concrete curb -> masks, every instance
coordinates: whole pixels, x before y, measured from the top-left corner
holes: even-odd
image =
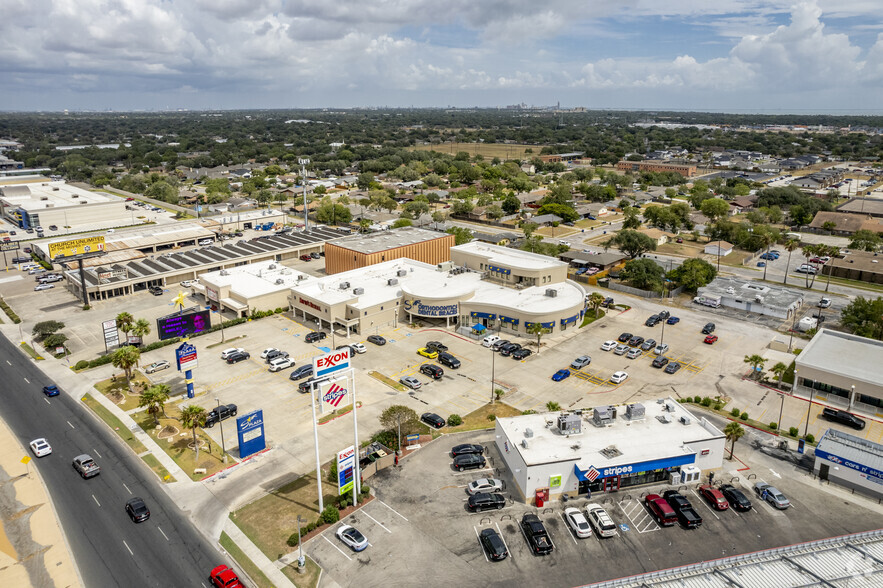
[[[274,562],[269,559],[241,530],[228,516],[224,523],[223,530],[245,554],[268,578],[277,587],[288,587],[295,588],[293,583],[284,575]]]

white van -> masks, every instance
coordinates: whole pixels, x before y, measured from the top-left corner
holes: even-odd
[[[203,246],[210,245],[213,243],[213,239],[203,239],[198,241],[198,245]]]
[[[496,335],[488,335],[482,340],[482,345],[489,348],[496,342],[500,340],[500,337]]]

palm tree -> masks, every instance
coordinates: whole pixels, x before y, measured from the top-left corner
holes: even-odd
[[[142,318],[137,320],[131,328],[132,334],[140,340],[144,340],[142,338],[151,333],[151,326],[149,322],[145,319]]]
[[[196,461],[198,464],[199,450],[199,443],[198,445],[196,430],[204,426],[207,413],[204,408],[196,405],[190,405],[182,408],[181,419],[182,427],[192,430],[193,440],[196,452]]]
[[[778,362],[772,367],[770,371],[777,376],[777,388],[781,388],[781,383],[784,375],[788,368],[784,363]]]
[[[547,410],[551,412],[555,412],[561,410],[560,404],[558,403],[553,401],[549,401],[546,405]]]
[[[123,332],[127,335],[132,330],[134,322],[134,317],[130,313],[126,312],[122,312],[117,315],[116,319],[116,325],[119,330]]]
[[[809,260],[819,254],[819,245],[813,244],[808,244],[801,248],[802,253],[806,259],[805,265],[809,265]],[[810,288],[814,283],[816,275],[815,273],[805,273],[805,284],[806,288]],[[810,280],[810,276],[812,276],[812,280]]]
[[[789,239],[784,243],[784,248],[789,254],[788,258],[788,262],[786,266],[785,274],[783,283],[787,285],[787,277],[790,266],[791,255],[793,251],[799,247],[799,241],[795,239]]]
[[[752,376],[756,377],[760,372],[758,368],[762,369],[766,361],[766,359],[759,355],[754,354],[752,355],[745,355],[743,362],[749,364],[752,368]]]
[[[140,360],[140,351],[132,345],[126,345],[116,350],[112,355],[112,366],[123,369],[126,377],[127,386],[131,391],[131,385],[130,383],[132,370],[137,367]]]
[[[745,431],[739,423],[732,421],[725,427],[724,431],[726,440],[731,442],[730,458],[732,461],[733,455],[734,447],[737,440],[744,436]]]
[[[763,248],[767,254],[770,246],[774,241],[772,236],[767,233],[764,233],[758,236]],[[765,281],[766,279],[768,263],[769,260],[766,261],[768,262],[764,264],[764,269],[763,280]]]
[[[148,413],[153,415],[155,420],[155,425],[159,426],[158,413],[161,412],[165,415],[164,410],[164,403],[169,400],[170,393],[170,389],[168,385],[164,384],[156,384],[141,393],[139,400],[139,408],[147,408]]]
[[[532,335],[536,335],[537,339],[537,352],[539,355],[540,349],[541,338],[544,334],[548,334],[550,330],[542,325],[542,323],[533,323],[527,327],[527,333]]]
[[[600,306],[605,300],[604,296],[596,292],[594,292],[589,295],[588,303],[593,309],[594,315],[596,319],[598,316],[598,310]]]

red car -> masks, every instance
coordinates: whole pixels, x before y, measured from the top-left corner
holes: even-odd
[[[698,488],[699,492],[714,509],[721,511],[729,509],[729,504],[721,491],[710,485],[703,485]]]
[[[220,588],[244,588],[244,586],[236,574],[232,569],[225,565],[219,565],[211,571],[209,578],[211,585]]]
[[[645,504],[655,518],[661,526],[672,526],[677,523],[677,515],[674,510],[668,502],[660,496],[656,494],[649,494],[645,499]]]
[[[718,335],[709,335],[705,337],[704,342],[706,344],[711,344],[715,343],[718,339]]]
[[[312,260],[311,256],[307,255],[301,255],[300,258],[301,261],[305,261],[308,262]]]

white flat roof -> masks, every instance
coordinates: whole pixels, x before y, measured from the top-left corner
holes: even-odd
[[[819,330],[796,359],[798,369],[802,366],[818,369],[850,379],[862,381],[880,387],[881,364],[883,366],[883,342],[867,338],[823,328]]]
[[[265,262],[252,263],[223,270],[207,273],[200,275],[200,281],[202,285],[213,285],[219,287],[230,286],[230,292],[239,296],[246,300],[252,297],[289,290],[298,283],[298,276],[306,276],[300,280],[301,284],[312,277],[272,261]]]
[[[474,241],[451,248],[452,252],[458,250],[480,255],[487,258],[488,262],[497,265],[528,270],[561,267],[569,264],[548,256],[481,242]]]
[[[566,310],[584,301],[585,293],[582,288],[571,282],[562,282],[541,286],[535,286],[519,290],[499,285],[489,282],[480,282],[480,287],[476,289],[475,295],[471,299],[463,302],[490,304],[509,308],[528,313],[543,314]],[[558,293],[553,297],[546,295],[547,290],[553,290]]]
[[[48,209],[56,209],[86,204],[95,204],[113,202],[119,202],[121,199],[106,194],[94,192],[75,187],[63,181],[48,181],[46,182],[26,182],[18,184],[10,183],[3,186],[3,198],[9,205],[19,207],[29,211],[36,211]]]
[[[645,419],[632,421],[626,419],[626,406],[617,406],[617,416],[612,426],[596,427],[592,422],[592,409],[582,411],[582,434],[566,436],[558,433],[556,428],[558,412],[498,418],[497,422],[509,441],[510,450],[518,451],[527,466],[559,462],[573,462],[584,470],[592,466],[597,469],[626,464],[635,464],[663,458],[692,454],[692,450],[684,447],[684,443],[724,437],[723,433],[703,418],[698,418],[673,399],[666,403],[644,402]],[[600,450],[614,446],[621,455],[607,458]],[[655,417],[665,415],[672,421],[666,424]],[[690,425],[685,425],[679,421],[682,416],[690,418]],[[525,429],[532,429],[533,437],[525,437]],[[666,405],[675,407],[673,412],[664,411]],[[523,447],[520,442],[527,438],[528,448]],[[551,428],[545,425],[550,421],[554,422]]]

